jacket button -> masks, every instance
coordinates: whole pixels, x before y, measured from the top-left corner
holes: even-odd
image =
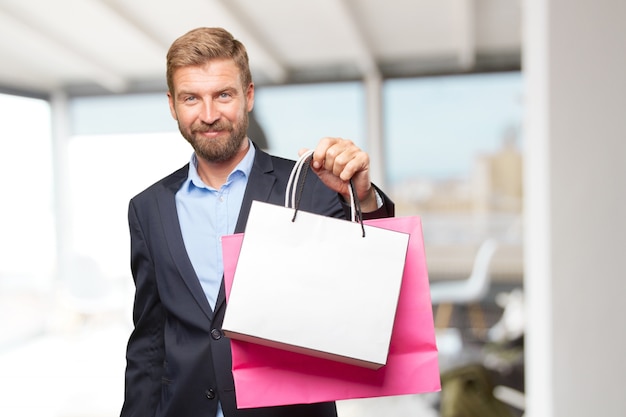
[[[215,398],[216,396],[215,390],[213,389],[207,389],[205,393],[207,398],[211,400]]]
[[[212,329],[210,333],[212,338],[215,340],[218,340],[222,338],[222,332],[218,329]]]

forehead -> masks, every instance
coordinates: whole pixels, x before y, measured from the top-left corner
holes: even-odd
[[[180,67],[173,72],[172,79],[175,92],[182,91],[203,89],[218,90],[229,88],[241,89],[242,87],[240,70],[232,59],[213,59],[204,64]]]

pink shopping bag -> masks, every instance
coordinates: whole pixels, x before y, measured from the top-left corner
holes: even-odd
[[[238,340],[231,340],[234,378],[238,408],[247,408],[318,402],[422,393],[440,391],[439,367],[420,218],[413,216],[371,220],[365,222],[369,225],[410,234],[401,288],[386,366],[375,370]],[[222,237],[226,296],[229,297],[243,235],[239,234]]]

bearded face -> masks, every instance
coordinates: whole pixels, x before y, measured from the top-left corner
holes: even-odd
[[[246,137],[249,123],[249,117],[247,111],[243,111],[238,116],[236,120],[232,121],[222,118],[212,123],[207,123],[198,120],[190,126],[183,126],[179,119],[178,126],[182,135],[191,145],[198,156],[210,162],[223,162],[228,160],[235,156],[241,147]],[[207,134],[216,134],[208,138]]]
[[[249,120],[248,113],[252,110],[254,99],[254,84],[242,85],[239,70],[234,61],[227,59],[219,59],[210,61],[203,65],[177,68],[173,75],[174,94],[168,93],[170,109],[182,135],[191,145],[199,158],[205,161],[218,163],[230,161],[240,152],[247,135]]]

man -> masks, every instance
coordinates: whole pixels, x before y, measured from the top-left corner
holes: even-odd
[[[156,183],[132,199],[129,206],[129,221],[131,240],[131,266],[136,288],[133,318],[135,328],[128,341],[125,398],[121,416],[224,417],[335,417],[335,403],[310,404],[241,410],[237,410],[231,366],[230,342],[221,331],[225,308],[220,238],[224,235],[243,231],[252,200],[283,204],[287,179],[295,162],[269,155],[257,148],[247,136],[248,116],[254,105],[254,85],[251,78],[245,47],[221,28],[199,28],[184,35],[173,43],[167,55],[167,77],[169,106],[182,134],[194,149],[190,163]],[[323,138],[316,148],[311,166],[316,175],[308,175],[306,187],[300,205],[301,209],[325,215],[346,218],[349,208],[345,201],[349,196],[347,186],[349,179],[353,180],[365,218],[393,216],[393,203],[370,183],[368,155],[349,141],[337,138]]]

